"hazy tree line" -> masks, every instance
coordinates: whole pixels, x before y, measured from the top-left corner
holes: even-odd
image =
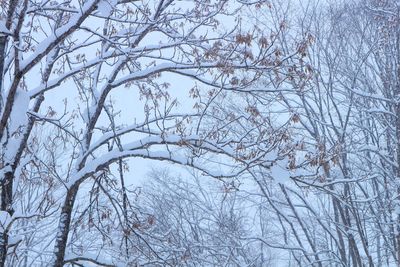
[[[221,1],[129,0],[0,0],[0,143],[0,266],[361,266],[400,266],[400,4],[394,0],[344,1],[340,3],[304,1],[227,0]],[[156,166],[146,177],[137,177],[144,162],[167,162]]]

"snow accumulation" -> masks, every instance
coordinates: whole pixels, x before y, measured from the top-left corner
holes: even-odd
[[[107,17],[111,15],[114,7],[117,3],[117,0],[101,0],[98,5],[98,11],[100,14],[101,15]]]
[[[12,107],[11,119],[9,127],[10,133],[14,133],[22,126],[26,125],[28,122],[28,118],[27,113],[29,106],[29,100],[30,102],[29,96],[26,91],[21,90],[17,90],[15,98],[13,108]]]
[[[11,32],[6,28],[5,21],[1,20],[0,21],[0,36],[4,34],[11,34]]]
[[[63,35],[67,33],[74,27],[78,25],[82,15],[86,12],[92,7],[96,0],[90,0],[85,3],[82,7],[80,13],[76,14],[70,19],[68,23],[57,29],[53,34],[49,36],[41,42],[38,45],[34,54],[20,63],[20,70],[24,70],[27,66],[39,59],[46,54],[46,50],[53,45],[55,45],[57,40]]]
[[[279,161],[271,167],[270,172],[271,170],[271,175],[274,180],[279,183],[284,184],[290,181],[290,173],[288,169],[287,168],[288,163],[288,159],[286,158],[280,161]]]
[[[20,141],[20,135],[16,133],[21,130],[27,125],[28,121],[27,111],[28,111],[30,99],[26,91],[18,90],[16,93],[14,102],[10,117],[10,121],[9,126],[10,137],[4,150],[4,156],[6,160],[11,160],[14,158],[17,151],[19,147]]]
[[[82,113],[82,118],[86,124],[89,124],[89,122],[91,118],[95,112],[96,111],[96,107],[95,105],[91,105],[90,107],[84,109],[84,111]]]

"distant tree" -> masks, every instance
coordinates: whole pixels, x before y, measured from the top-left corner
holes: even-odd
[[[142,210],[141,214],[147,214],[147,218],[144,222],[143,229],[147,229],[155,239],[149,240],[167,263],[173,266],[218,266],[222,265],[235,266],[239,265],[260,266],[268,262],[268,255],[261,257],[262,253],[267,254],[266,251],[260,250],[259,242],[248,242],[247,237],[252,235],[256,225],[251,222],[252,204],[247,198],[246,194],[228,184],[223,184],[217,181],[212,182],[196,176],[174,178],[170,172],[164,171],[153,171],[150,176],[149,182],[144,185],[137,202]],[[131,246],[141,244],[137,242]]]
[[[289,252],[299,266],[306,264],[318,266],[386,266],[399,264],[399,177],[399,83],[400,41],[399,22],[400,7],[397,1],[346,1],[332,5],[324,3],[316,6],[305,5],[305,16],[289,25],[303,33],[307,33],[313,41],[305,50],[300,45],[304,69],[289,69],[285,80],[279,83],[273,83],[273,78],[266,76],[267,90],[258,89],[259,98],[272,98],[271,91],[275,90],[276,110],[292,119],[289,127],[290,139],[294,148],[290,157],[293,169],[289,181],[271,187],[271,178],[278,180],[276,176],[264,171],[254,174],[254,178],[268,203],[263,209],[274,212],[274,221],[279,222],[275,230],[282,238],[269,240],[264,238],[266,245]],[[284,44],[286,38],[279,38]]]

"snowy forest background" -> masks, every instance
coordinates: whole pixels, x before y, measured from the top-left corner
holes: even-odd
[[[343,266],[400,266],[400,1],[394,0],[311,1],[287,0],[0,0],[0,266]]]

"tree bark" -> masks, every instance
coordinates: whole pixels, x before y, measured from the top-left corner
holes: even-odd
[[[64,264],[64,260],[70,226],[72,214],[73,207],[79,187],[78,185],[71,187],[68,191],[61,211],[58,229],[57,231],[56,242],[55,246],[54,251],[52,266],[57,267],[62,267]]]
[[[6,212],[11,216],[12,216],[14,212],[12,206],[12,197],[13,179],[14,177],[13,172],[9,171],[11,172],[6,172],[1,183],[1,211],[5,211]],[[6,229],[2,229],[3,231],[0,235],[0,265],[1,267],[5,266],[6,259],[7,255],[8,239],[8,233]]]

